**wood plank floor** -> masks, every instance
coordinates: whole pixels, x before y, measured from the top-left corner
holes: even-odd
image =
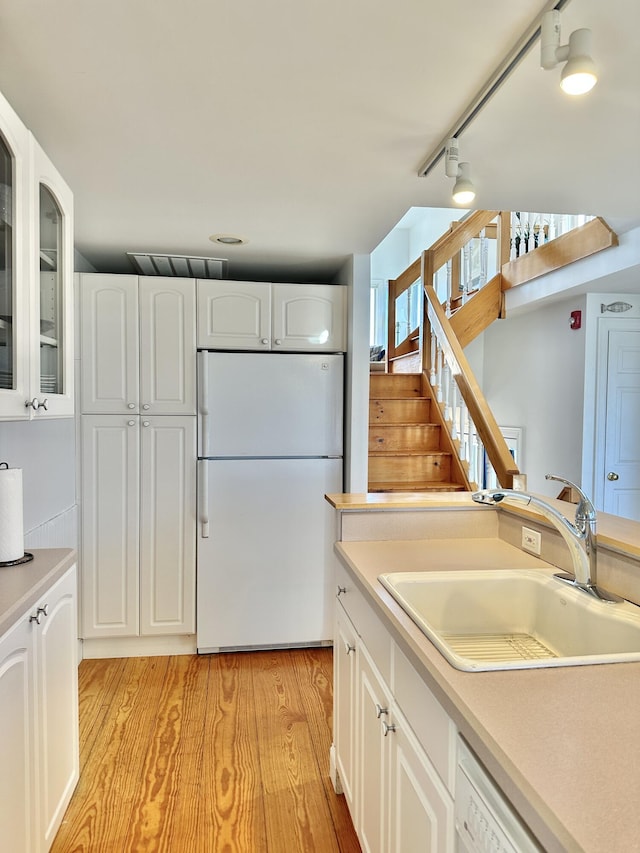
[[[51,853],[143,853],[159,851],[179,853],[359,853],[360,849],[343,796],[335,796],[328,773],[332,710],[332,653],[330,649],[305,649],[286,651],[82,661],[79,669],[81,777]]]

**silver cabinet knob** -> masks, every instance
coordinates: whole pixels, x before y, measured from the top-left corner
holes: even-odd
[[[45,606],[39,607],[37,609],[37,614],[41,614],[45,616],[45,617],[48,616],[48,604],[43,605]]]
[[[345,650],[347,655],[351,654],[351,653],[356,651],[355,646],[351,645],[347,642],[345,642]]]
[[[282,340],[280,339],[275,339],[275,343],[276,345],[280,345],[282,344]]]
[[[340,586],[338,586],[337,589],[337,597],[338,597],[343,594],[346,594],[346,587]]]
[[[128,423],[128,426],[132,427],[135,426],[136,422],[134,420],[130,420],[126,423]]]
[[[41,617],[42,615],[39,610],[34,614],[33,614],[29,617],[29,621],[30,623],[34,622],[39,625],[40,625],[41,621]]]
[[[135,409],[135,404],[133,403],[128,403],[127,406],[127,408],[131,410]]]
[[[30,407],[37,412],[42,407],[46,412],[48,409],[48,399],[46,398],[40,402],[36,396],[31,400],[27,400],[25,403],[25,407],[29,408]]]
[[[379,720],[382,715],[388,715],[388,709],[381,706],[377,703],[376,704],[376,716]]]
[[[395,724],[389,724],[384,721],[382,721],[382,725],[384,737],[388,737],[386,736],[391,732],[395,732],[396,728]]]
[[[143,410],[149,410],[150,408],[150,404],[146,404],[146,403],[142,405]]]
[[[267,338],[263,338],[262,340],[261,338],[261,343],[264,345],[268,345],[269,341]]]
[[[150,426],[150,422],[148,421],[143,421],[143,427],[148,427]]]
[[[616,481],[619,479],[619,475],[617,473],[613,472],[609,472],[607,475],[607,479],[610,481]]]

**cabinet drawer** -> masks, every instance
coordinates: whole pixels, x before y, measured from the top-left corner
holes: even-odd
[[[448,790],[453,794],[454,786],[456,754],[456,727],[445,711],[404,654],[394,644],[394,674],[393,693],[396,701],[405,717],[410,720],[413,731]]]
[[[391,649],[392,643],[388,631],[369,605],[349,574],[343,566],[339,565],[336,568],[336,578],[337,596],[355,629],[365,645],[376,667],[385,680],[390,684],[391,676]]]

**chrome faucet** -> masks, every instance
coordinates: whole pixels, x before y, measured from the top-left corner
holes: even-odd
[[[596,511],[591,501],[577,485],[559,476],[547,474],[546,479],[561,482],[575,490],[581,496],[576,508],[575,519],[573,523],[566,518],[555,508],[540,498],[524,492],[506,489],[484,490],[473,493],[472,498],[475,502],[492,505],[502,503],[531,505],[536,507],[543,516],[550,521],[562,536],[569,549],[573,565],[573,576],[563,573],[555,574],[556,577],[599,599],[607,601],[621,601],[619,597],[598,588],[596,582],[596,563],[597,553],[596,530]]]

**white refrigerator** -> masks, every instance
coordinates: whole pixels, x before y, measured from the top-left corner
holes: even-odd
[[[198,355],[198,453],[197,646],[200,653],[242,649],[278,648],[325,644],[332,639],[332,619],[335,516],[323,495],[343,491],[343,358],[342,354],[235,353],[201,351]]]

